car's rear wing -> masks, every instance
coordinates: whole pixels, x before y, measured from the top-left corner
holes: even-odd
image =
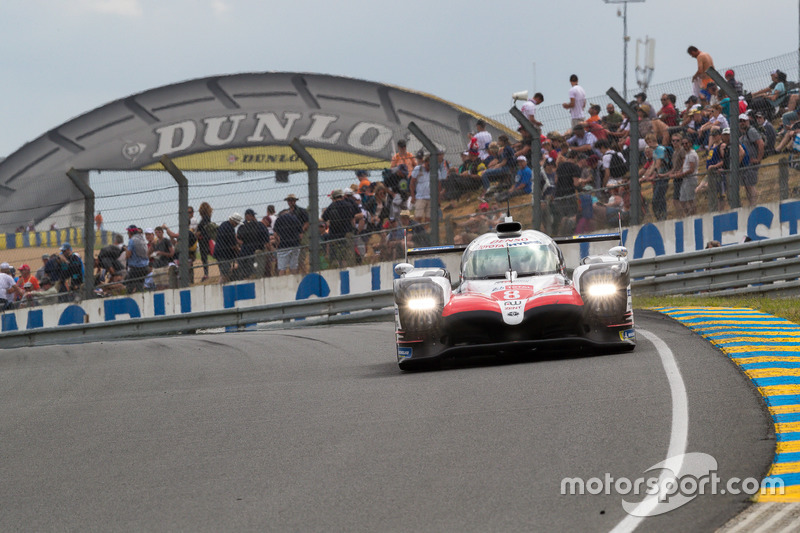
[[[617,233],[609,233],[607,234],[583,235],[576,235],[568,237],[559,237],[553,238],[554,242],[559,245],[564,244],[582,243],[606,241],[618,241],[622,242],[621,234]]]
[[[415,256],[439,254],[452,253],[462,253],[467,247],[467,245],[444,245],[440,246],[420,247],[407,250],[407,256]]]

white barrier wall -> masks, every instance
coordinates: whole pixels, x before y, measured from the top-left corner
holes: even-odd
[[[78,303],[53,305],[5,312],[0,317],[3,332],[84,323],[96,323],[142,317],[152,317],[251,306],[321,297],[335,296],[391,289],[394,277],[393,262],[355,267],[340,271],[331,270],[316,274],[266,278],[226,285],[206,285],[155,292],[139,293],[124,297],[96,299]],[[704,249],[707,240],[718,240],[724,245],[740,243],[746,236],[753,240],[797,235],[800,216],[800,200],[732,210],[725,212],[643,225],[623,230],[623,244],[628,247],[632,259]],[[603,252],[615,243],[601,242],[562,246],[567,264],[574,267],[584,255]],[[460,254],[446,254],[439,257],[415,259],[416,266],[443,266],[450,271],[454,282],[459,270]]]

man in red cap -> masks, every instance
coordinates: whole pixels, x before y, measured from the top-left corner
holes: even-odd
[[[738,96],[744,96],[743,86],[742,82],[735,80],[735,74],[733,70],[730,69],[725,72],[725,78],[729,85],[731,85],[736,91]]]
[[[17,284],[21,289],[26,283],[30,282],[33,290],[40,290],[40,286],[39,282],[36,277],[31,274],[31,270],[29,264],[24,264],[19,267],[20,275],[17,282]]]

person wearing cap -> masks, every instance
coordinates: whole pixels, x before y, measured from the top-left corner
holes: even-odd
[[[758,202],[758,191],[756,187],[758,180],[758,168],[764,156],[765,148],[765,144],[761,134],[755,126],[751,125],[749,115],[745,113],[739,115],[739,119],[740,141],[748,156],[749,162],[740,173],[740,180],[745,189],[750,208],[756,206]]]
[[[719,163],[714,168],[723,171],[723,181],[726,183],[730,168],[730,155],[731,149],[730,128],[724,128],[721,133],[721,142],[720,149],[721,155]],[[747,158],[746,153],[740,142],[738,149],[739,155],[739,164],[740,168],[745,166],[750,162]],[[723,187],[727,190],[727,186],[723,182]]]
[[[60,288],[60,292],[73,291],[79,290],[83,282],[83,262],[77,254],[73,253],[70,243],[66,242],[60,246],[61,253],[58,257],[61,271],[60,277],[62,284]]]
[[[634,96],[636,102],[639,107],[647,106],[647,118],[652,119],[650,120],[657,118],[657,114],[653,105],[647,100],[647,96],[645,92],[640,92]]]
[[[16,284],[23,289],[26,283],[30,283],[33,290],[39,290],[40,286],[39,282],[37,278],[31,274],[31,270],[29,264],[24,264],[19,267],[20,274]]]
[[[15,283],[14,278],[10,275],[11,267],[9,263],[5,262],[0,263],[0,309],[5,310],[14,308],[14,300],[22,298],[25,292]]]
[[[705,89],[708,84],[712,82],[711,78],[706,72],[709,68],[714,66],[712,57],[706,52],[700,51],[696,46],[689,46],[687,52],[690,56],[697,60],[697,69],[692,78],[692,86],[693,94],[700,99],[701,95],[701,90]]]
[[[297,205],[297,197],[293,194],[289,194],[286,198],[289,208],[292,212],[300,221],[302,225],[302,230],[300,238],[300,243],[298,263],[299,272],[304,274],[307,273],[307,257],[309,246],[309,237],[308,230],[310,223],[308,212],[303,208]]]
[[[738,96],[744,96],[743,83],[735,79],[735,74],[732,69],[728,69],[724,74],[727,83],[732,86],[735,90]]]
[[[25,297],[28,301],[27,306],[33,306],[45,304],[56,303],[58,292],[57,288],[49,277],[45,276],[40,281],[40,290],[32,290],[29,292],[25,291]]]
[[[428,233],[423,225],[413,220],[412,212],[403,209],[400,213],[399,222],[399,227],[402,227],[406,232],[409,248],[429,246],[430,242]]]
[[[397,141],[397,150],[393,155],[391,161],[391,172],[397,175],[400,165],[405,165],[406,177],[408,173],[408,169],[414,169],[418,164],[418,163],[413,154],[407,150],[407,144],[405,139],[401,139]]]
[[[532,190],[532,171],[528,164],[528,159],[524,156],[517,156],[516,161],[518,170],[516,176],[515,182],[508,190],[497,195],[497,201],[501,202],[513,197],[526,194],[531,194]]]
[[[672,151],[671,147],[668,148],[660,144],[654,134],[650,133],[645,136],[645,142],[652,152],[653,156],[653,164],[648,168],[640,179],[640,183],[651,182],[653,187],[652,200],[652,205],[653,215],[660,221],[665,220],[667,216],[667,202],[666,195],[669,184],[669,173],[671,169]]]
[[[46,266],[49,261],[53,256],[50,254],[42,254],[41,258],[42,262],[42,266],[36,271],[36,279],[41,280],[45,275],[45,270]]]
[[[361,214],[359,209],[350,202],[344,199],[343,190],[337,189],[331,192],[332,203],[324,210],[321,219],[328,224],[330,238],[328,247],[329,259],[329,264],[337,265],[341,268],[348,266],[354,249],[353,244],[348,237],[355,232],[355,215]]]
[[[239,256],[241,241],[237,235],[237,228],[243,220],[242,215],[237,212],[229,214],[228,220],[220,224],[217,230],[217,238],[215,242],[214,257],[217,261],[218,266],[220,273],[220,283],[225,283],[237,279],[236,261]]]
[[[487,194],[493,182],[499,182],[499,186],[505,187],[511,180],[516,170],[516,158],[514,150],[507,135],[503,134],[498,137],[498,156],[489,163],[488,167],[483,170],[477,165],[471,154],[469,161],[465,169],[468,172],[460,171],[460,177],[470,180],[464,184],[470,189],[477,178],[479,178],[484,190],[483,197]]]
[[[255,270],[256,256],[265,250],[269,243],[269,232],[266,226],[258,221],[254,209],[246,209],[244,217],[244,222],[238,231],[238,236],[242,243],[239,264],[239,279],[246,279],[251,277]]]
[[[586,104],[586,94],[583,88],[578,83],[578,75],[572,74],[569,79],[571,86],[568,94],[569,100],[568,102],[562,104],[562,107],[570,112],[571,123],[573,127],[578,124],[583,122],[585,118],[584,111]]]
[[[785,102],[787,95],[786,81],[787,77],[785,73],[779,70],[774,70],[771,74],[772,82],[769,86],[761,90],[752,93],[752,99],[750,105],[751,109],[762,112],[767,120],[772,120],[776,110]]]
[[[297,217],[297,211],[288,209],[281,212],[275,220],[273,237],[275,238],[277,251],[276,254],[277,271],[278,275],[295,274],[299,273],[299,263],[301,239],[303,232],[303,222]]]

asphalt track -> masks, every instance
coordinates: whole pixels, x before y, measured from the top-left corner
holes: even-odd
[[[663,361],[652,343],[641,338],[635,352],[591,357],[563,357],[532,361],[475,361],[425,373],[401,373],[394,362],[392,323],[373,324],[0,350],[0,530],[388,531],[609,531],[626,519],[619,494],[561,495],[563,477],[637,477],[666,457],[671,438],[672,396]],[[716,458],[721,479],[765,476],[775,449],[773,425],[756,390],[727,357],[671,318],[639,311],[636,326],[664,341],[673,354],[685,387],[688,409],[687,452],[704,452]],[[713,531],[746,506],[747,495],[702,495],[676,510],[638,523],[637,531]]]

